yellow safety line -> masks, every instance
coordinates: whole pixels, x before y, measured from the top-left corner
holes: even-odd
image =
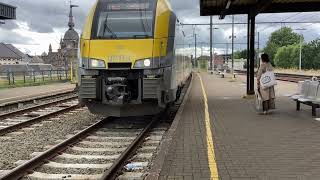
[[[215,160],[215,156],[214,147],[211,128],[211,124],[209,112],[208,107],[208,101],[206,93],[202,79],[200,75],[198,74],[197,74],[200,80],[203,95],[204,99],[205,115],[206,134],[207,146],[207,150],[208,162],[211,174],[211,178],[214,179],[218,179],[218,172],[217,165]]]

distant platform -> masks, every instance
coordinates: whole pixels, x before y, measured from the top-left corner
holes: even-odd
[[[24,87],[12,88],[4,89],[0,89],[0,106],[3,106],[7,104],[12,103],[19,101],[22,101],[34,98],[36,97],[47,96],[51,94],[55,94],[73,90],[76,86],[74,84],[66,83],[55,83],[55,84],[36,86]]]
[[[310,113],[311,109],[307,106],[303,106],[300,112],[296,112],[295,103],[285,95],[294,93],[297,89],[297,83],[280,82],[276,88],[277,99],[276,101],[277,109],[268,116],[257,114],[254,107],[254,99],[243,99],[246,92],[245,76],[239,76],[237,80],[231,83],[230,78],[221,78],[216,75],[210,75],[206,73],[193,76],[193,81],[188,98],[182,111],[179,115],[179,121],[173,134],[171,143],[168,150],[163,158],[163,164],[155,162],[161,171],[158,175],[160,179],[178,179],[203,180],[207,179],[226,180],[241,179],[245,180],[256,179],[297,179],[320,179],[320,142],[320,123],[318,118],[313,118]],[[152,175],[158,176],[155,170]],[[201,83],[200,76],[203,82]]]

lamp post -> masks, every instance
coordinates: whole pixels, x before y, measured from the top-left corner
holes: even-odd
[[[232,78],[235,78],[234,71],[234,38],[235,40],[236,36],[234,36],[234,15],[232,15],[232,36],[228,37],[232,40],[232,68],[231,70]]]
[[[231,57],[231,62],[232,60],[231,68],[231,72],[233,79],[234,77],[234,39],[237,37],[233,35],[235,34],[233,33],[232,32],[232,36],[229,36],[229,40],[230,38],[232,42],[231,43],[231,47],[232,45],[231,50],[232,48]],[[227,46],[228,48],[228,43]]]
[[[212,47],[213,49],[212,44],[213,39],[212,35],[213,27],[212,22],[213,24],[212,20],[213,22],[212,16],[210,16],[210,69],[212,72],[213,68],[213,62],[212,64],[213,58],[213,54]]]
[[[66,78],[67,78],[68,71],[70,70],[70,79],[71,83],[75,83],[75,81],[73,81],[77,79],[77,62],[75,62],[76,58],[75,57],[75,53],[78,49],[77,47],[73,47],[69,46],[71,47],[66,47],[63,51],[63,56],[65,68]],[[73,43],[76,43],[76,40],[72,40]],[[69,63],[70,61],[70,65]],[[75,78],[74,76],[75,74]]]
[[[218,28],[213,28],[212,25],[212,15],[210,18],[210,23],[211,21],[210,26],[210,70],[213,70],[214,68],[214,49],[213,45],[214,41],[214,30],[220,29]]]
[[[194,45],[194,57],[192,56],[193,65],[195,66],[197,54],[197,34],[195,34],[195,30],[193,30],[193,34],[192,35],[184,36],[184,38],[194,38],[194,42],[195,40]],[[193,44],[189,44],[189,48],[191,48],[191,45]]]
[[[70,69],[70,73],[71,81],[72,83],[76,83],[78,72],[77,73],[78,64],[76,60],[77,60],[76,55],[75,55],[78,49],[79,48],[75,45],[78,43],[76,40],[72,40],[72,47],[66,48],[68,49],[70,53],[69,54],[71,55],[70,66],[71,66]]]
[[[302,72],[302,49],[303,39],[302,38],[303,36],[301,31],[307,30],[304,28],[299,28],[294,30],[300,31],[300,47],[299,62],[299,71]]]

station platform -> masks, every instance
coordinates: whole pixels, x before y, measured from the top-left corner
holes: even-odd
[[[201,74],[194,74],[188,98],[185,102],[180,118],[165,157],[158,177],[159,179],[198,180],[216,179],[227,180],[231,179],[240,180],[258,179],[265,180],[313,180],[320,179],[320,122],[311,116],[311,107],[303,106],[300,112],[296,112],[295,103],[285,95],[296,92],[298,84],[286,82],[280,82],[276,88],[277,97],[276,102],[277,109],[269,115],[258,115],[254,107],[254,99],[243,98],[246,92],[245,77],[240,76],[232,83],[229,78],[223,78],[205,73]]]
[[[75,85],[74,84],[66,83],[56,83],[54,84],[37,86],[21,87],[15,88],[1,89],[0,92],[0,106],[4,106],[4,105],[21,101],[23,101],[37,97],[46,96],[52,94],[62,93],[67,91],[71,91],[75,89]]]

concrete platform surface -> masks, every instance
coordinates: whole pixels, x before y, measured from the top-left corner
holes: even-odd
[[[72,90],[76,87],[75,86],[74,84],[66,83],[56,83],[54,84],[37,86],[23,87],[14,88],[6,89],[1,89],[0,92],[0,105],[3,105],[11,102],[23,100],[32,98],[40,96],[43,96],[55,93],[67,91]]]
[[[228,78],[222,79],[217,76],[204,73],[200,77],[195,74],[188,101],[187,99],[179,124],[172,141],[171,147],[165,159],[161,172],[160,179],[192,179],[196,180],[215,179],[226,180],[230,179],[243,180],[251,179],[272,180],[315,180],[320,179],[320,122],[311,116],[311,107],[303,106],[300,112],[295,112],[295,102],[284,96],[295,92],[297,87],[295,83],[280,82],[276,88],[277,94],[277,109],[268,116],[257,114],[254,108],[254,99],[242,99],[246,91],[245,78],[240,77],[234,82],[230,82]]]

